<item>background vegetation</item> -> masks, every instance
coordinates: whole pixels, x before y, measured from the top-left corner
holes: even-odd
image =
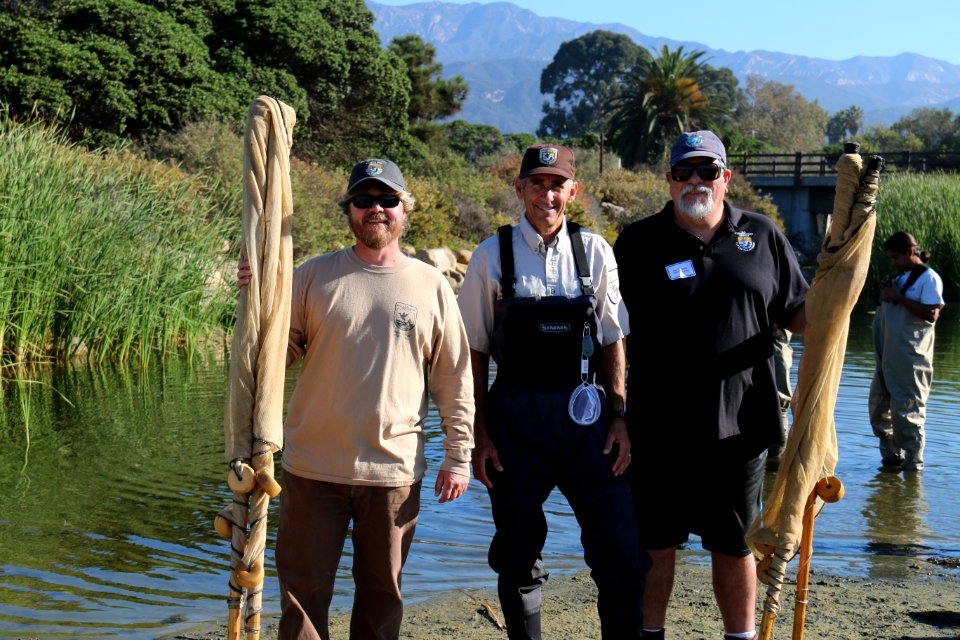
[[[236,204],[236,199],[216,200],[203,181],[169,165],[151,162],[124,150],[92,153],[68,144],[48,128],[16,124],[6,117],[0,117],[0,296],[0,345],[5,360],[39,362],[85,355],[92,360],[146,358],[155,350],[163,352],[185,345],[192,346],[229,316],[227,289],[216,282],[224,260],[225,206]]]
[[[524,148],[539,140],[574,147],[582,194],[569,210],[570,217],[614,240],[625,224],[659,210],[667,199],[664,149],[679,131],[710,126],[724,138],[729,152],[828,151],[854,137],[867,149],[960,151],[960,118],[945,110],[919,109],[889,127],[863,128],[863,110],[854,105],[831,116],[787,85],[751,78],[743,89],[729,69],[713,68],[700,51],[642,49],[623,36],[599,30],[562,44],[541,77],[541,90],[548,95],[538,133],[509,133],[455,119],[469,89],[460,77],[444,77],[432,46],[413,34],[382,44],[373,29],[373,15],[357,0],[11,0],[0,4],[0,294],[0,347],[5,362],[32,362],[73,357],[139,359],[197,341],[233,321],[235,240],[238,233],[243,119],[255,96],[268,93],[297,110],[291,170],[295,205],[295,260],[346,246],[353,240],[335,205],[352,164],[363,157],[386,156],[399,162],[418,201],[405,242],[417,247],[469,248],[504,222],[515,222],[521,212],[512,186]],[[881,191],[880,214],[911,232],[930,250],[952,296],[957,295],[957,179],[952,176],[891,179]],[[735,204],[777,217],[776,207],[736,175],[729,196]]]
[[[882,248],[887,238],[902,229],[914,235],[921,247],[931,253],[930,266],[942,276],[946,300],[954,301],[960,299],[960,217],[960,181],[956,176],[939,174],[897,174],[883,178],[877,204],[877,226],[873,252],[871,256],[871,277],[863,295],[867,301],[876,301],[879,290],[879,278],[893,272]]]

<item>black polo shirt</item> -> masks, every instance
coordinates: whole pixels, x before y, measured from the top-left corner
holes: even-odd
[[[693,442],[708,442],[742,433],[758,448],[779,439],[780,407],[774,379],[772,325],[786,326],[801,305],[808,287],[787,239],[766,216],[725,205],[725,220],[708,245],[675,224],[672,201],[661,212],[625,227],[614,247],[620,273],[620,289],[629,314],[628,361],[628,413],[631,431],[648,445],[694,438]]]

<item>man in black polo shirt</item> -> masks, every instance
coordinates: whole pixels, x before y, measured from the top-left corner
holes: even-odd
[[[767,448],[779,438],[780,410],[772,360],[774,326],[801,332],[804,326],[803,299],[808,286],[786,238],[767,217],[731,206],[723,201],[731,175],[722,142],[710,130],[682,133],[672,147],[668,180],[672,200],[659,213],[627,226],[615,244],[615,255],[620,268],[622,296],[629,312],[631,330],[626,347],[629,365],[627,415],[635,462],[631,478],[643,544],[653,559],[644,601],[644,637],[662,638],[673,580],[676,548],[695,532],[711,555],[714,592],[728,638],[755,638],[756,565],[743,536],[759,511]]]

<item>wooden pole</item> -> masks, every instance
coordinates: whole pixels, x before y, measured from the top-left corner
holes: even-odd
[[[829,476],[818,481],[815,487],[811,492],[806,502],[802,522],[803,526],[801,538],[792,636],[792,640],[803,640],[806,611],[808,601],[810,562],[810,558],[812,554],[814,523],[816,515],[816,502],[818,497],[825,502],[836,502],[842,498],[844,491],[843,486],[839,479],[833,476]]]

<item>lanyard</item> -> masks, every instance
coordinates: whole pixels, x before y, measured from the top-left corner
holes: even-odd
[[[591,331],[589,322],[584,322],[582,345],[581,368],[581,381],[586,384],[588,381],[589,365],[589,361],[594,352],[594,345],[591,335]]]

